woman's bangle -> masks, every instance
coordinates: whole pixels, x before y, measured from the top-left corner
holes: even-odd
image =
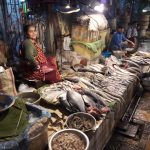
[[[40,68],[39,64],[37,67],[38,71]]]

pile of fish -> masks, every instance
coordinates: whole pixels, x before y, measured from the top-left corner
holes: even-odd
[[[149,65],[150,63],[150,53],[141,51],[138,51],[138,52],[131,56],[130,59],[132,61],[140,65]]]
[[[60,105],[70,112],[87,112],[99,119],[102,114],[106,114],[107,112],[111,111],[111,106],[117,103],[125,103],[124,94],[126,92],[127,88],[130,84],[139,80],[141,73],[141,68],[139,64],[129,59],[119,60],[116,57],[112,56],[106,60],[105,64],[99,64],[89,65],[84,68],[78,68],[78,70],[75,74],[70,76],[66,76],[62,82],[57,83],[43,87],[39,89],[39,93],[41,94],[43,99],[44,99],[49,103],[57,105]]]

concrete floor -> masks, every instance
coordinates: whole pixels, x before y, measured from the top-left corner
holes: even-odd
[[[150,92],[145,92],[140,102],[138,107],[137,108],[133,117],[133,121],[139,124],[140,126],[136,136],[132,138],[121,134],[116,131],[115,131],[107,145],[106,144],[105,150],[150,150]]]
[[[145,92],[136,111],[134,117],[134,119],[137,119],[146,123],[146,124],[150,124],[150,92]],[[150,150],[150,132],[149,132],[149,136],[147,137],[146,146],[145,150]],[[150,130],[150,128],[148,129],[149,130]]]

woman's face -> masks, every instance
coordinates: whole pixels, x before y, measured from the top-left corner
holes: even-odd
[[[32,27],[29,27],[27,34],[30,39],[36,40],[37,36],[37,34],[36,30],[34,26],[30,26]]]

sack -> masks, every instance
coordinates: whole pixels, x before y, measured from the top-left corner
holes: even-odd
[[[0,93],[3,93],[8,95],[15,96],[17,95],[17,91],[16,90],[14,77],[13,73],[12,68],[9,68],[4,71],[5,72],[0,73]]]

